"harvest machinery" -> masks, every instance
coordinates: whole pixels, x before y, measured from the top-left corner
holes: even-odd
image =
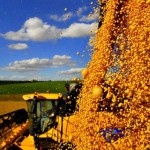
[[[70,146],[73,147],[71,143],[71,139],[72,127],[75,116],[73,113],[75,112],[76,107],[76,102],[79,91],[81,87],[81,84],[76,83],[66,84],[67,93],[63,94],[45,93],[38,93],[26,95],[23,96],[23,99],[26,100],[28,108],[29,120],[30,125],[29,128],[29,132],[32,137],[33,135],[34,143],[35,147],[38,149],[55,149],[58,147],[65,149]]]
[[[4,149],[8,150],[15,146],[15,145],[12,144],[15,142],[19,144],[19,140],[20,141],[26,136],[29,134],[28,129],[29,125],[27,121],[28,117],[28,115],[25,109],[20,109],[15,111],[14,111],[0,116],[0,149]]]
[[[27,102],[27,109],[28,113],[23,109],[18,110],[4,115],[0,116],[0,149],[13,150],[36,150],[34,149],[43,150],[50,150],[61,149],[63,150],[70,149],[70,150],[75,148],[75,146],[72,142],[72,135],[74,131],[72,127],[74,123],[76,115],[73,112],[78,111],[76,102],[82,86],[82,83],[75,82],[77,83],[71,83],[66,85],[67,92],[65,94],[43,93],[38,93],[23,95],[23,99]],[[119,138],[125,136],[122,134],[123,128],[121,131],[117,128],[109,128],[101,131],[108,142],[111,142],[111,139],[116,140]],[[98,111],[113,111],[108,108],[110,104],[105,104],[105,108],[108,110],[102,109],[104,108],[104,104],[100,102]],[[116,111],[115,106],[113,112]],[[104,92],[104,99],[106,94]]]
[[[40,150],[55,149],[60,148],[58,149],[63,149],[70,148],[71,149],[75,146],[71,143],[72,135],[72,128],[75,116],[74,114],[76,107],[76,101],[80,90],[82,85],[81,83],[71,83],[66,85],[67,92],[65,94],[43,93],[38,93],[23,95],[23,99],[27,102],[27,109],[28,113],[23,109],[1,116],[0,129],[0,134],[1,138],[0,145],[0,149],[29,150],[33,150],[37,149]]]

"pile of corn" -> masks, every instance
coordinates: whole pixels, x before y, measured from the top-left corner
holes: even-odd
[[[101,11],[103,14],[100,18],[102,24],[96,32],[94,47],[94,52],[90,61],[87,66],[88,67],[81,72],[84,78],[83,85],[79,100],[79,112],[76,112],[77,118],[74,128],[75,132],[72,139],[76,146],[76,150],[143,150],[150,149],[150,89],[149,91],[150,83],[150,0],[99,0],[99,4],[106,4],[101,7]],[[108,128],[115,128],[113,127],[125,128],[124,132],[125,136],[115,141],[108,143],[102,134],[101,130]],[[107,101],[107,100],[111,100],[110,107],[112,111],[107,111],[107,107],[101,112],[99,106],[100,101]],[[113,111],[114,107],[118,108],[117,111]],[[105,108],[105,102],[104,103]]]

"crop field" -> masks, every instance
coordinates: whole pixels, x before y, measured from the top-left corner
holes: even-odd
[[[0,101],[0,115],[2,115],[16,110],[19,109],[25,108],[26,110],[26,104],[23,100],[21,101]]]
[[[37,92],[41,93],[39,92],[47,92],[45,91],[49,90],[54,93],[61,93],[65,92],[65,83],[70,82],[72,81],[48,81],[50,82],[46,81],[48,82],[36,82],[26,83],[10,84],[0,85],[0,95],[3,94],[24,94]]]
[[[22,83],[12,84],[0,85],[0,115],[13,111],[18,109],[25,108],[26,110],[26,104],[22,98],[23,95],[26,94],[37,92],[47,92],[45,91],[50,90],[50,92],[57,93],[64,93],[65,91],[65,84],[68,82],[66,81],[48,81],[46,82],[40,82]],[[69,82],[71,82],[72,81],[67,81]]]

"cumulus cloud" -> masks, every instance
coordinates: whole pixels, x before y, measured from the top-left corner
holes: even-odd
[[[72,67],[76,65],[75,64],[71,59],[71,56],[64,55],[60,56],[62,55],[55,55],[51,60],[53,65],[51,66],[56,68],[62,66],[68,66]]]
[[[40,41],[53,40],[58,38],[61,30],[54,26],[49,25],[41,20],[40,18],[34,17],[35,18],[31,18],[26,21],[25,22],[22,28],[19,30],[15,32],[16,31],[10,31],[2,35],[2,34],[0,35],[7,39],[14,40],[26,41],[27,40]]]
[[[41,20],[40,18],[34,17],[35,18],[31,18],[26,21],[21,29],[17,31],[10,31],[4,34],[0,34],[0,36],[5,38],[6,39],[18,41],[26,41],[30,40],[35,41],[40,41],[55,40],[59,38],[70,37],[81,37],[90,36],[94,34],[89,31],[94,30],[97,28],[97,24],[96,26],[95,23],[90,24],[82,23],[75,23],[71,24],[68,28],[64,29],[57,28],[56,26],[53,26],[46,23]],[[61,33],[63,34],[60,34]]]
[[[58,73],[56,74],[63,75],[68,75],[81,74],[81,70],[84,68],[71,68],[71,69],[63,71],[56,72]]]
[[[71,24],[68,28],[64,29],[63,30],[61,36],[62,37],[83,37],[90,36],[94,35],[94,32],[97,28],[97,24],[95,23],[90,24],[80,23],[75,23]]]
[[[25,71],[25,72],[28,71],[36,71],[46,68],[56,68],[64,66],[68,66],[72,67],[75,66],[75,63],[72,61],[70,56],[64,55],[60,56],[62,55],[56,55],[51,59],[45,58],[39,59],[41,58],[34,58],[26,60],[16,61],[11,63],[7,66],[3,68],[3,70],[10,71],[18,72]]]
[[[24,43],[19,43],[15,44],[11,44],[7,46],[11,49],[19,50],[23,50],[28,48],[28,45]]]
[[[73,15],[71,12],[67,12],[69,13],[64,14],[61,16],[56,15],[52,15],[48,16],[51,17],[49,18],[54,20],[57,21],[62,22],[63,21],[67,21],[69,18],[70,20]]]

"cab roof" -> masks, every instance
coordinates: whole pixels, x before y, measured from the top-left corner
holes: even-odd
[[[46,100],[46,99],[49,100],[57,100],[61,98],[62,96],[62,94],[60,93],[35,93],[33,94],[29,94],[23,95],[23,97],[22,98],[27,101],[29,100],[33,100],[34,98],[35,97],[36,97],[41,100],[41,99]]]

